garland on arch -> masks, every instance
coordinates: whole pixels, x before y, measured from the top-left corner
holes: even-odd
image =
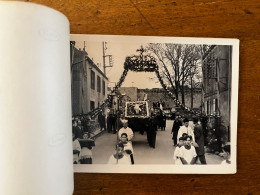
[[[143,58],[142,54],[139,58],[138,56],[127,57],[124,64],[124,69],[126,70],[130,70],[136,72],[153,72],[158,70],[158,66],[155,59],[153,57],[149,56],[144,56]]]
[[[176,99],[174,95],[167,87],[164,83],[163,80],[160,75],[158,70],[155,71],[155,72],[158,79],[160,83],[163,88],[167,93],[170,98],[179,106],[186,112],[194,114],[198,116],[202,115],[201,114],[201,112],[199,112],[192,110],[192,109],[185,106],[178,100]]]
[[[129,70],[136,72],[155,72],[156,75],[162,87],[167,93],[170,98],[179,106],[186,112],[194,114],[198,116],[199,116],[203,113],[196,111],[192,110],[192,109],[185,106],[178,100],[176,99],[174,95],[167,87],[163,81],[162,77],[160,75],[158,66],[154,57],[150,56],[143,56],[144,49],[141,47],[142,48],[136,51],[139,51],[141,55],[137,56],[126,57],[124,65],[124,70],[118,82],[112,91],[108,96],[104,102],[103,104],[102,104],[97,108],[85,114],[77,115],[73,117],[79,117],[84,120],[85,119],[90,116],[92,118],[93,118],[99,114],[107,106],[112,104],[112,94],[118,91],[124,81],[127,74]]]

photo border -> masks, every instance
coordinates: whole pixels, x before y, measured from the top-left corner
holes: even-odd
[[[237,129],[238,107],[238,98],[239,76],[239,39],[217,38],[202,38],[180,37],[147,36],[136,36],[114,35],[95,35],[75,34],[71,34],[71,41],[73,41],[73,38],[80,36],[87,42],[89,41],[94,42],[106,41],[109,42],[140,42],[140,44],[147,43],[163,43],[186,44],[192,44],[221,45],[225,45],[232,46],[232,58],[231,89],[231,99],[230,122],[231,142],[230,140],[231,150],[231,165],[223,165],[219,164],[215,165],[171,165],[167,164],[153,165],[149,164],[137,165],[119,165],[97,164],[86,165],[78,164],[74,165],[74,172],[81,173],[134,173],[161,174],[159,173],[168,174],[233,174],[237,172]]]

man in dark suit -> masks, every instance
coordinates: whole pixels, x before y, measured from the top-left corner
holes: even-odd
[[[75,138],[79,138],[82,139],[83,137],[83,130],[81,126],[81,122],[79,119],[78,121],[74,120],[73,123],[73,127],[72,128],[75,135]]]
[[[156,117],[152,114],[150,115],[152,115],[149,121],[149,128],[147,130],[147,139],[150,147],[155,148],[156,140],[157,122]]]
[[[100,127],[100,131],[105,130],[106,132],[106,127],[105,116],[103,112],[104,111],[100,112],[98,116],[98,120]]]
[[[197,155],[195,162],[197,162],[198,158],[200,159],[201,164],[207,164],[206,161],[205,157],[204,144],[204,135],[202,127],[199,123],[198,125],[198,118],[193,118],[193,122],[195,126],[194,127],[194,134],[196,142],[198,145],[198,147],[195,147]]]
[[[175,120],[173,124],[172,131],[171,133],[173,134],[173,138],[172,136],[174,146],[178,145],[177,144],[177,137],[179,129],[182,125],[182,123],[179,118],[179,116],[176,116]]]
[[[107,120],[107,125],[108,133],[110,133],[110,132],[115,134],[116,132],[116,125],[115,127],[116,123],[116,119],[117,120],[116,116],[113,111],[114,110],[110,110],[109,113]]]

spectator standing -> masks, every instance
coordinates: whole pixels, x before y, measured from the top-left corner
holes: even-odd
[[[84,134],[83,128],[81,120],[78,120],[78,121],[77,125],[79,130],[78,133],[77,138],[83,139],[81,138],[83,138],[83,134]]]
[[[106,127],[105,116],[103,112],[100,112],[98,116],[98,120],[100,127],[100,131],[102,131],[104,129],[106,132]]]
[[[73,122],[73,126],[72,129],[74,133],[76,138],[83,138],[83,130],[80,128],[79,123],[80,123],[78,120],[78,123],[75,119]]]
[[[182,122],[180,120],[179,116],[176,116],[174,123],[173,122],[172,132],[171,132],[173,135],[172,140],[173,138],[173,145],[176,146],[177,144],[177,138],[178,132],[181,126],[182,126]]]
[[[81,147],[79,141],[78,141],[76,136],[75,133],[75,132],[72,133],[73,149],[73,164],[78,164],[79,162],[79,154],[81,150]]]
[[[162,126],[163,130],[164,131],[165,131],[166,125],[166,116],[164,112],[163,115],[163,128]]]
[[[194,118],[193,120],[194,126],[195,124],[194,129],[194,134],[198,147],[194,148],[196,149],[197,156],[195,161],[196,163],[199,157],[201,164],[207,164],[206,161],[205,157],[204,144],[204,136],[202,127],[199,123],[198,125],[198,118]]]
[[[204,145],[207,145],[208,144],[207,140],[208,132],[207,128],[208,118],[206,116],[202,116],[201,121],[201,125],[203,130],[204,140]]]
[[[157,114],[158,126],[163,132],[164,128],[163,130],[164,124],[164,118],[162,110],[160,110],[158,116]]]
[[[117,119],[117,115],[113,113],[111,116],[111,125],[113,134],[116,134],[116,130],[117,132],[116,127]]]
[[[116,122],[117,118],[112,109],[109,111],[109,114],[107,120],[107,126],[108,132],[111,132],[115,134],[116,132]]]
[[[108,133],[111,133],[112,131],[112,116],[111,111],[110,111],[107,118],[107,129]]]
[[[90,131],[89,124],[90,126],[90,120],[91,120],[89,116],[88,116],[84,118],[82,118],[82,122],[83,132],[85,133]]]

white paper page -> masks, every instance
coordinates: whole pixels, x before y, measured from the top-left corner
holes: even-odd
[[[1,158],[0,163],[0,194],[13,195],[13,194],[26,195],[32,194],[43,195],[72,194],[73,190],[72,142],[71,129],[71,100],[70,77],[69,28],[69,23],[66,17],[60,13],[47,7],[29,3],[21,2],[6,2],[0,1],[0,154]]]

